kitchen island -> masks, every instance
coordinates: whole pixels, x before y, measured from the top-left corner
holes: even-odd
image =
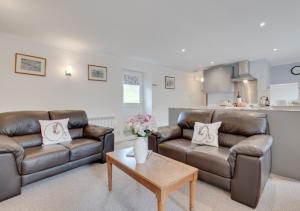
[[[194,111],[215,110],[219,109],[224,110],[231,110],[236,111],[243,110],[247,112],[255,112],[266,113],[268,117],[269,127],[270,133],[273,137],[274,141],[272,147],[272,173],[287,177],[296,179],[300,180],[300,106],[286,107],[265,107],[249,108],[221,107],[204,107],[184,108],[169,108],[169,125],[174,125],[177,123],[178,115],[183,111]]]

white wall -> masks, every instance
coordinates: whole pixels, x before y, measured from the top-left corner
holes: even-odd
[[[279,84],[294,83],[298,82],[299,85],[300,83],[300,75],[295,75],[291,74],[291,69],[295,66],[300,66],[300,62],[295,62],[297,63],[292,63],[280,65],[272,66],[271,69],[271,84]],[[299,93],[299,100],[300,98],[300,91]],[[299,88],[300,90],[300,87]]]
[[[157,121],[158,125],[168,125],[168,107],[192,107],[204,105],[202,87],[202,83],[194,80],[194,72],[189,72],[175,71],[171,68],[150,64],[145,65],[144,63],[139,62],[130,60],[126,62],[125,68],[144,72],[145,88],[144,92],[146,99],[146,111],[152,111]],[[165,89],[165,76],[171,76],[175,77],[175,89]]]
[[[300,62],[296,63],[293,63],[281,65],[273,66],[271,68],[271,84],[278,84],[289,83],[293,83],[298,82],[300,85],[300,75],[295,75],[291,74],[291,68],[293,68],[295,66],[300,66]]]
[[[64,109],[85,109],[89,117],[108,116],[113,116],[117,119],[118,125],[118,130],[122,130],[124,120],[122,117],[122,70],[125,68],[144,72],[145,82],[145,103],[147,112],[153,111],[159,125],[167,124],[168,114],[168,107],[181,106],[193,106],[202,105],[201,84],[193,79],[193,73],[187,73],[156,65],[139,62],[106,55],[91,55],[55,48],[48,45],[35,42],[27,39],[4,34],[0,34],[0,93],[1,99],[0,108],[0,112],[20,110],[41,110]],[[16,52],[38,56],[47,58],[47,77],[42,77],[18,74],[14,74],[14,60]],[[87,64],[103,65],[108,67],[108,82],[87,81]],[[168,90],[164,89],[164,75],[176,76],[176,90]],[[64,73],[65,66],[69,64],[73,66],[73,73],[71,77],[66,77]],[[151,86],[155,84],[158,86]]]
[[[257,87],[258,103],[261,96],[269,96],[270,75],[270,64],[264,59],[260,59],[262,60],[258,60],[252,61],[250,63],[250,74],[257,79]]]
[[[152,75],[152,80],[155,85],[152,90],[153,94],[153,113],[160,117],[158,124],[163,125],[168,125],[168,115],[163,115],[168,112],[168,107],[194,107],[204,105],[203,99],[202,86],[201,82],[195,82],[193,73],[188,74],[181,72],[176,72],[175,74],[171,70],[161,69],[156,69],[155,74]],[[176,81],[175,82],[176,89],[165,89],[165,75],[170,76],[174,76]],[[163,73],[164,74],[158,74]]]

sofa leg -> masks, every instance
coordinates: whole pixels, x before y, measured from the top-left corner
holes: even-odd
[[[21,192],[21,177],[18,172],[14,155],[10,153],[6,153],[4,154],[0,154],[0,202],[4,200],[20,194]]]
[[[248,206],[254,208],[256,207],[259,201],[262,192],[269,176],[271,164],[271,153],[270,151],[260,158],[243,155],[238,155],[236,162],[235,170],[233,179],[231,181],[231,197],[232,199]]]
[[[106,163],[106,154],[104,154],[100,161],[101,165],[102,164]]]

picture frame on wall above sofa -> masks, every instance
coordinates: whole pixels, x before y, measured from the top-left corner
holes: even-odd
[[[107,67],[104,66],[92,65],[89,64],[88,67],[88,80],[99,81],[105,81],[106,83],[107,79]]]
[[[46,76],[46,66],[47,60],[46,58],[29,55],[18,53],[16,53],[15,56],[15,73],[22,74],[32,75],[41,76]]]
[[[175,77],[167,76],[165,76],[165,89],[175,89]]]

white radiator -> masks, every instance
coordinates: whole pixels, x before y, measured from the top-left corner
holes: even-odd
[[[89,124],[94,125],[106,127],[110,127],[111,128],[116,129],[116,122],[115,118],[111,116],[106,116],[108,117],[97,117],[89,118],[89,120],[88,118]]]

